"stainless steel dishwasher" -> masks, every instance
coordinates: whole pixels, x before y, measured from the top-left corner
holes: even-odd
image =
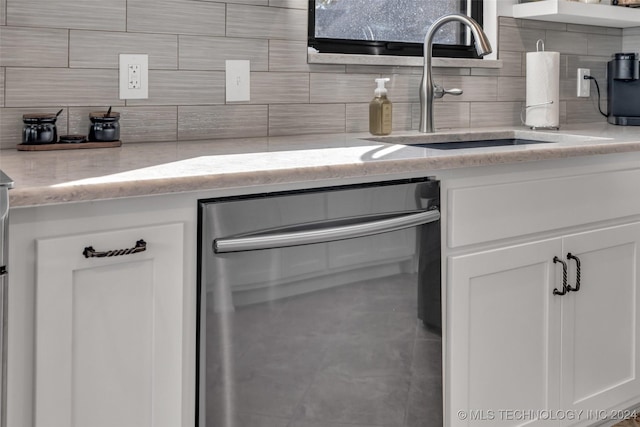
[[[198,320],[197,427],[308,426],[442,426],[442,362],[439,181],[426,178],[362,185],[204,200],[199,201],[199,305]]]

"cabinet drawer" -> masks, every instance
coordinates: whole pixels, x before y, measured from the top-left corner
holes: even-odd
[[[455,247],[514,237],[600,221],[640,214],[640,170],[635,169],[556,178],[515,182],[483,186],[450,189],[448,193],[448,247]]]

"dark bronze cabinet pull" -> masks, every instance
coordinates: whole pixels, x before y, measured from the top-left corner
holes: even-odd
[[[563,268],[563,282],[562,291],[560,291],[556,288],[554,288],[553,293],[555,295],[564,295],[566,294],[568,289],[567,286],[567,263],[562,260],[556,256],[552,259],[554,263],[561,263]]]
[[[580,259],[576,256],[570,253],[567,254],[567,259],[571,260],[573,259],[576,263],[576,283],[575,287],[570,286],[567,286],[567,290],[576,292],[580,290],[581,274],[581,264]]]
[[[145,251],[147,243],[141,239],[136,242],[135,247],[126,249],[121,249],[99,252],[95,251],[95,249],[91,246],[85,247],[83,251],[83,255],[87,258],[96,257],[108,257],[132,254]]]

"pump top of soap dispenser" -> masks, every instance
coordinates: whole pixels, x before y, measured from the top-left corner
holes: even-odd
[[[390,81],[390,78],[376,78],[375,81],[378,85],[374,92],[376,97],[380,97],[388,95],[387,94],[387,90],[385,86],[386,82]]]

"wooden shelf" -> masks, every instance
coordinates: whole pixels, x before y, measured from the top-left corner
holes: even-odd
[[[120,141],[113,141],[109,142],[94,142],[72,143],[37,144],[18,144],[16,147],[18,151],[43,151],[60,150],[83,149],[101,148],[120,147],[123,143]]]
[[[559,0],[544,0],[525,3],[515,4],[513,7],[513,17],[518,18],[567,23],[589,25],[613,27],[617,28],[640,27],[640,8],[633,8],[600,4],[592,4],[575,1]]]

